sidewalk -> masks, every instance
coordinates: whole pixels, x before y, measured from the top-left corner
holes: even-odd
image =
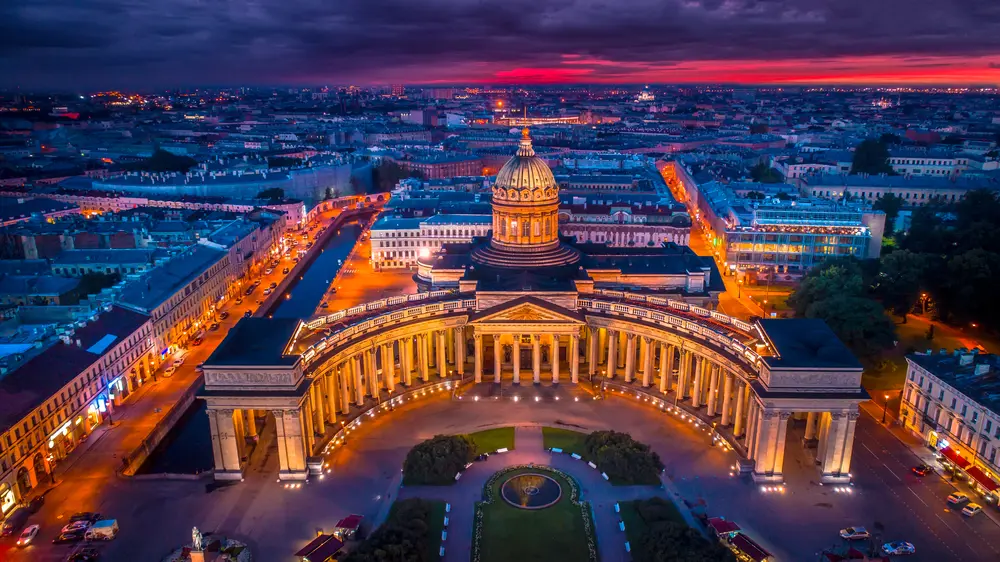
[[[979,495],[963,482],[960,482],[946,476],[941,464],[937,459],[937,454],[920,439],[902,426],[890,410],[886,417],[887,423],[882,426],[905,445],[923,463],[934,468],[937,476],[949,484],[958,491],[968,494],[972,499]],[[862,408],[877,421],[881,421],[884,408],[870,400],[860,404]],[[982,514],[989,518],[1000,527],[1000,511],[989,505],[985,505]]]

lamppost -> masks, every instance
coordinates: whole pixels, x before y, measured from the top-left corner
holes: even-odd
[[[887,407],[889,396],[888,394],[884,394],[884,398],[882,422],[883,426],[886,422],[887,411]]]
[[[741,297],[741,291],[742,285],[744,282],[743,278],[739,278],[738,281],[738,301]]]

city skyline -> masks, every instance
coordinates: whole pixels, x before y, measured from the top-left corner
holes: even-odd
[[[873,6],[856,3],[720,0],[632,1],[625,10],[586,0],[570,0],[541,6],[519,1],[489,1],[470,6],[456,2],[341,2],[335,8],[306,0],[202,5],[184,0],[146,5],[120,0],[104,0],[83,5],[57,0],[43,8],[24,6],[2,8],[0,62],[9,70],[0,81],[0,87],[28,89],[72,87],[78,89],[183,87],[203,84],[222,85],[389,83],[449,84],[680,83],[899,85],[998,85],[1000,77],[1000,7],[988,1],[965,2],[955,8],[941,3],[889,1]],[[385,14],[400,14],[390,22]]]

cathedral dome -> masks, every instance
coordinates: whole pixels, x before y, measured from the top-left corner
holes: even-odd
[[[499,171],[492,189],[494,200],[523,201],[539,201],[556,199],[558,195],[558,188],[554,176],[546,163],[536,155],[532,147],[529,131],[526,127],[522,132],[522,138],[517,152]]]

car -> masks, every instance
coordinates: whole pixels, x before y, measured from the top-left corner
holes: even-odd
[[[220,326],[219,323],[215,322],[216,323],[212,323],[209,327],[209,331],[214,331],[218,330]]]
[[[32,513],[37,513],[40,509],[44,503],[45,499],[44,494],[34,497],[28,504],[28,510]]]
[[[270,294],[274,291],[270,288],[266,288],[263,293],[264,295],[265,296],[271,295]]]
[[[179,357],[175,358],[172,362],[173,367],[179,367],[184,364],[185,360],[186,359],[182,356],[183,357]]]
[[[235,301],[236,306],[237,305],[241,305],[243,303],[243,299],[241,298],[237,298]]]
[[[930,466],[926,464],[920,464],[911,468],[912,472],[918,476],[925,476],[934,472],[934,469]]]
[[[978,514],[982,511],[982,507],[978,504],[974,503],[969,503],[961,511],[964,516],[972,517]]]
[[[330,291],[331,294],[336,294],[337,292],[337,288],[331,288]]]
[[[13,536],[22,529],[31,513],[27,508],[19,507],[10,512],[6,519],[0,527],[0,536],[8,537]]]
[[[92,525],[92,521],[88,519],[83,519],[75,520],[71,519],[69,523],[64,526],[61,530],[61,532],[70,532],[76,530],[82,530],[84,531]]]
[[[273,269],[269,268],[268,267],[265,271],[266,276],[267,275],[270,275],[273,271]]]
[[[224,320],[228,318],[230,315],[231,314],[227,311],[221,311],[219,315],[220,319]]]
[[[83,522],[92,523],[97,521],[101,519],[101,513],[97,512],[79,512],[72,515],[69,519],[70,522]]]
[[[79,551],[72,553],[66,558],[66,562],[93,562],[98,560],[100,555],[99,551],[94,548],[88,547]]]
[[[949,495],[947,499],[947,503],[953,505],[960,505],[965,503],[969,501],[969,497],[967,494],[960,492],[956,492]]]
[[[70,532],[61,532],[56,538],[52,540],[52,544],[62,544],[83,541],[85,534],[85,530],[75,530]]]
[[[483,453],[479,455],[473,459],[478,462],[480,462],[484,461],[488,459],[490,455],[489,453]]]
[[[264,300],[262,299],[258,299],[256,302],[257,305],[262,305],[264,304]]]
[[[329,304],[327,302],[323,302],[321,305],[321,308],[325,309],[328,308]]]
[[[886,543],[882,545],[882,553],[888,555],[910,555],[915,553],[915,548],[913,544],[903,541],[898,541],[894,542]]]
[[[287,268],[283,268],[282,273],[284,274],[288,274],[290,270],[290,269],[286,267]]]
[[[20,547],[28,546],[38,534],[40,527],[38,524],[34,524],[25,528],[20,535],[15,544]]]
[[[253,313],[251,310],[247,310],[244,314],[244,318],[247,318],[252,317]]]
[[[840,530],[840,537],[847,540],[858,540],[870,538],[870,533],[863,527],[850,527]]]
[[[192,340],[192,345],[195,346],[199,346],[203,343],[203,339],[199,337]]]
[[[273,290],[274,289],[277,287],[277,283],[276,282],[272,282],[271,284],[270,282],[269,288]]]
[[[177,370],[176,366],[171,365],[166,368],[163,375],[165,377],[171,377]]]

